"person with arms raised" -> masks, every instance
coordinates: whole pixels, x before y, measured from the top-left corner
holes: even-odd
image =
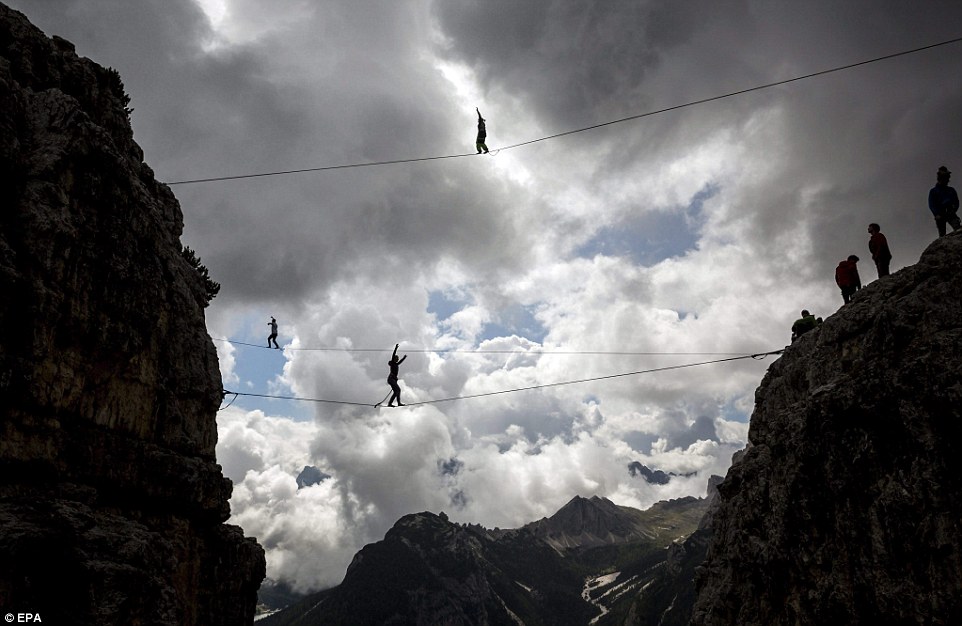
[[[399,359],[397,353],[399,344],[396,344],[391,359],[388,363],[390,370],[387,381],[393,392],[387,406],[393,407],[395,399],[397,400],[397,406],[406,406],[401,402],[400,393],[400,388],[398,384],[399,366],[407,358],[407,354]]]

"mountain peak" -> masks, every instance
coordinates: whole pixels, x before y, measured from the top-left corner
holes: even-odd
[[[559,551],[569,548],[594,546],[621,543],[646,538],[653,538],[654,535],[642,519],[641,512],[631,508],[618,506],[609,499],[595,495],[589,498],[576,496],[552,516],[523,527]]]
[[[554,515],[556,515],[561,512],[570,507],[582,507],[586,506],[607,507],[618,507],[612,501],[606,498],[595,495],[588,498],[578,495],[576,495],[563,507]]]

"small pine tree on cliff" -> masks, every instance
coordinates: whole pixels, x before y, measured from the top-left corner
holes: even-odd
[[[204,306],[206,307],[210,302],[218,293],[220,289],[220,284],[211,279],[208,268],[202,264],[200,257],[188,246],[184,246],[182,250],[182,255],[191,265],[196,270],[203,280],[205,292],[205,301]]]

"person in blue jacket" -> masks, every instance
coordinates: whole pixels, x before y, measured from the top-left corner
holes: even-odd
[[[937,170],[937,184],[930,190],[928,202],[930,210],[934,216],[940,237],[946,235],[946,224],[951,225],[954,231],[962,227],[957,212],[960,206],[958,194],[954,188],[948,185],[951,173],[944,164]]]

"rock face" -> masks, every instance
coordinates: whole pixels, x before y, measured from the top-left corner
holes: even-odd
[[[699,588],[693,623],[701,625],[854,624],[962,624],[962,298],[962,232],[944,237],[931,244],[917,264],[872,284],[835,315],[791,345],[769,371],[758,390],[749,434],[750,448],[733,465],[720,489],[721,501],[713,519],[714,533]]]
[[[120,75],[77,56],[70,42],[45,36],[22,15],[0,4],[0,539],[0,609],[39,614],[45,623],[104,624],[250,624],[258,586],[264,574],[263,550],[236,527],[225,525],[231,486],[215,462],[216,416],[221,390],[216,353],[204,325],[204,281],[181,254],[182,213],[169,188],[157,182],[133,139]]]

